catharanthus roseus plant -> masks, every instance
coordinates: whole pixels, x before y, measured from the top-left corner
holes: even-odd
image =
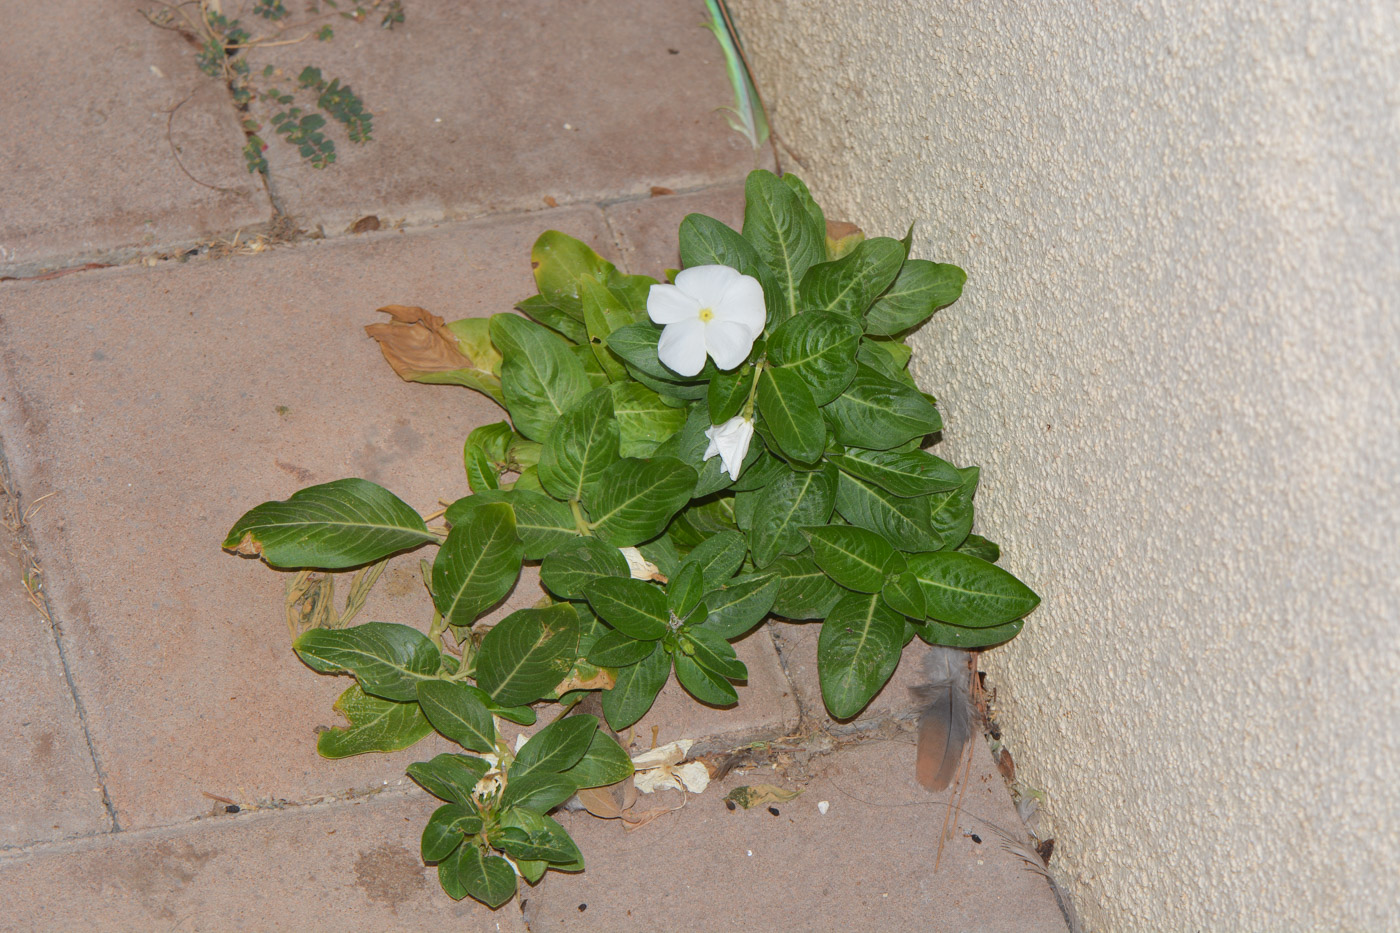
[[[352,674],[357,682],[336,703],[351,725],[322,734],[317,748],[328,757],[405,748],[435,730],[466,750],[410,766],[409,775],[443,802],[429,820],[421,846],[449,894],[497,905],[548,869],[580,870],[584,858],[548,812],[579,790],[623,781],[632,773],[628,756],[592,715],[557,718],[514,753],[499,732],[502,719],[532,725],[540,701],[574,702],[588,689],[602,689],[602,715],[614,731],[640,720],[672,675],[700,703],[730,706],[748,673],[730,643],[767,619],[819,620],[818,676],[827,709],[836,718],[854,717],[888,681],[909,641],[977,649],[1014,638],[1039,598],[997,563],[998,546],[971,533],[978,468],[953,466],[925,449],[943,425],[934,402],[910,377],[904,335],[960,296],[965,274],[957,267],[908,257],[910,238],[829,237],[823,213],[798,178],[759,171],[748,177],[743,231],[694,213],[680,224],[681,269],[668,284],[621,272],[579,241],[551,230],[539,238],[531,255],[539,292],[509,313],[448,323],[419,307],[384,307],[394,320],[368,328],[399,375],[413,381],[469,386],[498,402],[509,418],[471,431],[463,452],[468,494],[451,501],[442,533],[389,491],[358,478],[323,484],[254,508],[234,525],[224,546],[283,568],[358,568],[428,544],[438,550],[423,575],[432,599],[430,629],[375,622],[348,628],[310,628],[293,647],[318,672]],[[538,563],[546,598],[489,626],[480,620],[512,590],[526,561]]]

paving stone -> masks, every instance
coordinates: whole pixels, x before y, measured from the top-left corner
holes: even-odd
[[[630,833],[615,822],[569,813],[560,818],[583,850],[587,867],[582,874],[551,874],[528,896],[524,914],[532,931],[628,931],[632,930],[757,931],[975,930],[981,933],[1063,933],[1067,928],[1048,884],[1005,850],[985,820],[1016,834],[1021,826],[984,743],[977,740],[968,785],[936,872],[934,866],[949,793],[928,794],[914,782],[914,748],[911,738],[854,744],[812,764],[821,770],[795,800],[749,810],[727,811],[722,796],[736,785],[783,781],[769,772],[734,773],[676,811]],[[828,813],[819,813],[817,803],[828,801]]]
[[[570,208],[524,218],[490,220],[442,231],[390,232],[215,261],[91,272],[46,282],[0,285],[0,428],[17,484],[29,501],[53,492],[32,522],[49,591],[121,827],[142,828],[187,818],[208,809],[207,792],[246,802],[301,799],[401,778],[404,764],[434,752],[431,742],[395,755],[325,761],[314,753],[315,729],[340,724],[330,705],[350,680],[312,674],[290,651],[282,607],[286,574],[220,551],[221,539],[244,510],[310,485],[354,474],[383,483],[423,513],[466,491],[460,447],[470,428],[505,416],[488,399],[462,388],[405,384],[394,375],[362,328],[385,303],[418,304],[449,319],[504,311],[533,291],[528,248],[545,226],[573,232],[608,253],[611,239],[598,209]],[[360,619],[426,625],[430,616],[412,555],[396,560]],[[497,614],[535,601],[538,589],[527,580]]]
[[[22,570],[12,547],[0,548],[0,734],[8,738],[5,755],[0,756],[0,848],[106,831],[111,827],[90,753],[50,626],[28,601],[22,582]]]
[[[455,903],[439,887],[435,869],[423,865],[418,850],[419,832],[434,804],[425,794],[393,796],[264,814],[244,814],[152,831],[122,833],[49,847],[0,861],[0,931],[281,931],[346,933],[462,929],[511,933],[526,930],[514,900],[493,911],[469,899]]]
[[[666,269],[679,267],[678,227],[685,216],[691,213],[705,214],[720,220],[738,231],[742,226],[744,207],[744,189],[742,184],[718,186],[691,193],[630,200],[612,204],[606,210],[607,220],[616,232],[621,260],[636,274],[646,274],[663,281]]]
[[[351,145],[336,128],[327,132],[337,145],[337,162],[327,170],[312,169],[288,146],[272,140],[267,151],[274,195],[298,223],[338,235],[361,216],[422,222],[544,207],[546,196],[561,204],[645,195],[652,186],[686,189],[742,177],[755,163],[754,152],[716,110],[733,100],[717,42],[702,28],[704,5],[690,0],[524,0],[507,4],[407,4],[407,21],[391,31],[338,26],[334,41],[275,48],[257,60],[275,62],[291,82],[307,64],[350,85],[373,113],[373,142]],[[259,102],[254,110],[265,122],[275,113]]]
[[[139,12],[140,5],[120,0],[52,0],[9,11],[0,66],[0,124],[6,128],[0,147],[0,204],[0,273],[21,275],[105,255],[111,251],[185,242],[268,220],[272,209],[260,182],[246,172],[240,150],[245,141],[225,87],[195,70],[192,51],[177,34],[152,27]],[[170,148],[173,141],[187,170],[200,181],[185,175]]]

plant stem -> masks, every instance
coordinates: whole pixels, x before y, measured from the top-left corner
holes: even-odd
[[[758,360],[755,364],[755,371],[748,397],[741,413],[745,420],[752,421],[757,390],[759,382],[759,378],[766,365],[766,358]]]
[[[593,536],[589,525],[583,514],[579,500],[575,499],[570,499],[570,506],[579,534],[583,536]]]

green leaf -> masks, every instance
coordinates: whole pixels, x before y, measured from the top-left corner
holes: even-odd
[[[778,590],[771,612],[790,620],[823,619],[847,592],[821,571],[809,556],[780,558],[765,570],[778,581]]]
[[[957,266],[921,260],[908,260],[903,265],[889,290],[870,306],[865,323],[867,332],[877,335],[894,335],[920,324],[942,307],[952,304],[960,297],[966,278],[965,272]]]
[[[561,804],[578,791],[578,786],[569,778],[559,774],[545,771],[534,771],[523,776],[509,780],[501,800],[501,808],[518,807],[543,813]]]
[[[746,633],[761,622],[772,609],[780,589],[780,579],[775,575],[766,575],[723,586],[706,594],[705,603],[709,611],[702,625],[726,639],[734,639]]]
[[[732,685],[721,675],[708,669],[683,653],[677,653],[674,659],[677,678],[683,687],[697,699],[704,703],[719,707],[729,706],[738,702],[737,693]]]
[[[831,463],[824,463],[820,469],[800,472],[789,470],[781,474],[760,492],[744,494],[762,496],[763,504],[750,529],[749,542],[755,565],[762,568],[784,554],[796,554],[806,549],[807,543],[800,530],[805,527],[826,524],[837,498],[838,472]]]
[[[464,464],[469,487],[474,492],[482,492],[499,489],[499,473],[483,451],[468,445],[464,450]]]
[[[700,566],[693,561],[687,561],[676,575],[670,578],[667,588],[667,608],[674,617],[684,620],[699,604],[705,591],[703,572]]]
[[[543,813],[517,809],[510,812],[514,820],[508,825],[503,821],[504,830],[497,841],[500,849],[517,860],[545,862],[554,865],[569,865],[578,864],[580,871],[583,856],[564,828]],[[526,829],[518,823],[530,822],[536,828]]]
[[[857,321],[879,295],[886,290],[895,279],[905,258],[905,246],[900,241],[885,237],[878,237],[864,241],[845,257],[836,261],[819,263],[808,269],[801,282],[800,306],[808,310],[829,311],[851,316]]]
[[[452,527],[432,566],[432,593],[436,607],[449,624],[460,627],[471,626],[481,614],[504,598],[513,587],[520,573],[524,548],[516,533],[514,510],[505,502],[479,506],[461,523]]]
[[[421,839],[421,855],[425,862],[438,862],[452,854],[467,836],[480,832],[484,823],[478,812],[456,803],[448,803],[436,809],[425,826]]]
[[[721,424],[736,416],[746,403],[753,377],[753,368],[751,364],[745,364],[730,372],[721,372],[710,381],[707,396],[708,421],[712,424]]]
[[[705,460],[704,455],[709,445],[709,440],[705,433],[711,426],[706,406],[697,404],[691,408],[681,429],[666,442],[657,448],[655,455],[669,457],[698,467],[698,479],[691,493],[692,498],[699,498],[728,487],[734,482],[723,470],[722,461],[717,455]],[[762,443],[753,443],[740,471],[741,479],[752,463],[756,462],[763,452]]]
[[[607,348],[606,339],[615,330],[636,322],[633,314],[613,292],[593,278],[585,277],[579,280],[586,337],[578,343],[587,342],[599,366],[610,382],[619,383],[626,379],[626,369],[620,360]]]
[[[785,302],[771,267],[761,260],[753,245],[741,235],[716,219],[700,214],[690,214],[682,220],[679,231],[679,245],[681,261],[686,268],[701,265],[726,265],[758,280],[763,289],[768,322],[778,322],[788,315]],[[715,418],[716,422],[728,419]]]
[[[421,682],[418,687],[418,702],[429,721],[439,733],[471,751],[494,752],[497,735],[490,711],[473,692],[469,685],[443,680]]]
[[[771,367],[765,369],[759,377],[757,396],[758,407],[779,449],[790,458],[805,463],[812,463],[820,457],[825,447],[826,437],[825,426],[811,392],[802,378],[794,371]]]
[[[626,381],[611,385],[615,415],[620,433],[620,452],[623,457],[651,457],[657,450],[658,446],[676,434],[686,422],[687,413],[684,408],[676,408],[666,403],[659,394],[636,382]]]
[[[708,391],[707,381],[718,372],[711,361],[707,360],[705,367],[694,379],[685,380],[660,362],[657,349],[662,329],[648,321],[623,327],[610,334],[606,341],[608,348],[627,364],[630,372],[644,384],[662,394],[687,399],[704,398]]]
[[[351,672],[365,692],[386,699],[404,702],[417,700],[417,685],[422,681],[435,679],[441,662],[439,649],[420,631],[404,625],[373,622],[354,627],[334,630],[319,628],[310,629],[297,638],[292,646],[300,658],[315,671],[322,673]]]
[[[606,577],[628,577],[630,573],[627,562],[619,550],[596,539],[579,537],[571,546],[561,547],[545,557],[540,569],[541,582],[555,595],[567,599],[583,599],[583,588],[593,580]]]
[[[580,287],[581,280],[588,278],[603,284],[615,271],[615,267],[580,240],[550,229],[537,238],[531,252],[531,262],[540,295],[552,305],[579,321],[583,321],[583,308]]]
[[[454,527],[468,519],[472,511],[483,506],[499,502],[509,503],[514,513],[516,532],[522,542],[524,560],[541,560],[557,548],[567,545],[579,538],[577,526],[569,506],[555,500],[540,492],[522,489],[514,489],[480,493],[457,500],[448,508],[444,518]]]
[[[915,574],[924,593],[928,614],[931,618],[953,625],[976,628],[1000,625],[1023,617],[1038,605],[1039,597],[1011,574],[991,563],[957,551],[934,552],[908,555],[909,570]]]
[[[849,524],[873,531],[903,551],[934,550],[942,546],[943,539],[930,523],[929,510],[930,498],[901,498],[877,486],[872,485],[840,472],[835,501],[836,510]]]
[[[879,450],[896,447],[910,440],[941,430],[942,422],[937,410],[921,393],[909,386],[892,381],[867,366],[859,365],[854,379],[844,393],[823,409],[838,441],[843,445]]]
[[[589,662],[600,667],[615,668],[623,668],[637,663],[650,655],[656,646],[656,640],[642,640],[636,639],[620,631],[613,630],[603,634],[594,642],[587,656]]]
[[[604,470],[619,459],[619,425],[614,416],[612,392],[607,388],[593,390],[560,418],[550,431],[542,451],[538,468],[541,485],[555,498],[564,501],[575,499],[582,501],[590,497],[601,481]]]
[[[589,382],[583,364],[563,340],[538,325],[512,314],[498,314],[491,317],[490,329],[492,341],[504,355],[501,370],[502,393],[512,421],[519,432],[532,440],[544,442],[555,423],[589,392]]]
[[[950,548],[960,546],[969,534],[974,518],[974,497],[980,474],[979,467],[970,467],[959,470],[964,482],[956,489],[930,495],[930,525],[939,532],[944,547]]]
[[[330,729],[320,733],[317,739],[317,753],[328,759],[338,759],[369,752],[392,752],[411,746],[434,731],[416,703],[391,701],[367,694],[355,683],[340,695],[333,708],[343,714],[351,724],[347,727]]]
[[[571,605],[564,603],[541,609],[524,609],[512,613],[491,629],[483,639],[477,659],[477,682],[496,702],[504,706],[515,706],[532,703],[550,694],[572,665],[575,658],[579,629],[578,615]]]
[[[555,332],[573,344],[585,344],[588,338],[586,326],[569,313],[554,306],[543,295],[538,295],[520,302],[515,307],[535,321]]]
[[[594,610],[614,628],[634,638],[651,641],[661,638],[668,630],[669,615],[665,594],[651,583],[629,578],[599,578],[584,586],[584,593]]]
[[[722,634],[708,627],[692,626],[684,629],[682,635],[683,645],[689,649],[682,652],[708,671],[729,679],[743,681],[747,680],[747,670],[744,664],[738,660],[734,649]]]
[[[575,714],[556,721],[546,726],[528,740],[517,753],[514,764],[509,768],[508,779],[512,782],[534,772],[561,773],[577,764],[589,748],[598,724],[597,717],[585,714]]]
[[[582,758],[573,766],[562,772],[567,777],[574,781],[578,787],[585,788],[611,785],[632,776],[634,770],[631,760],[620,744],[603,730],[599,729],[594,732],[589,746]]]
[[[951,464],[922,450],[904,451],[881,450],[877,451],[848,448],[843,455],[829,457],[841,470],[870,484],[878,486],[899,497],[912,498],[958,488],[965,481],[958,469]]]
[[[847,595],[835,606],[823,624],[818,643],[818,675],[825,704],[834,719],[848,719],[858,714],[889,679],[898,664],[903,649],[904,619],[885,604],[878,593]]]
[[[926,617],[927,609],[923,591],[916,575],[912,571],[906,570],[898,574],[893,575],[887,580],[881,592],[886,604],[896,611],[914,620],[922,620]]]
[[[797,376],[808,389],[818,406],[826,405],[841,394],[852,381],[857,371],[856,354],[861,336],[859,324],[851,318],[824,311],[809,311],[789,319],[774,331],[766,346],[769,359],[779,367]]]
[[[475,845],[463,845],[445,859],[438,863],[440,884],[453,899],[459,900],[468,895],[494,909],[502,905],[514,895],[516,888],[516,876],[509,864],[501,857],[487,854]]]
[[[975,628],[947,625],[930,619],[914,625],[915,632],[925,643],[972,649],[988,647],[1001,644],[1016,636],[1021,630],[1026,622],[1022,619],[1000,625]]]
[[[811,219],[812,225],[817,229],[825,233],[826,229],[826,221],[823,209],[817,204],[808,187],[799,177],[790,173],[786,173],[779,176],[781,181],[791,189],[798,197],[798,201]]]
[[[979,535],[968,534],[961,544],[956,547],[959,551],[995,564],[1001,555],[999,545]]]
[[[489,763],[480,758],[461,754],[447,753],[438,755],[427,762],[415,762],[407,766],[407,775],[430,793],[445,801],[474,805],[472,795],[474,789],[490,768]]]
[[[677,511],[688,502],[697,478],[695,470],[680,461],[663,457],[648,460],[622,458],[604,471],[596,494],[587,502],[595,535],[616,547],[633,546],[660,534]]]
[[[382,487],[362,479],[348,478],[302,489],[284,501],[264,502],[243,515],[231,529],[222,546],[243,555],[259,556],[273,567],[286,568],[346,569],[373,562],[388,556],[436,540],[416,511]]]
[[[653,642],[653,651],[639,663],[618,669],[616,683],[611,690],[604,692],[602,699],[604,715],[610,727],[617,732],[633,724],[643,716],[652,705],[656,696],[668,680],[671,669],[670,657],[661,648],[659,642]]]
[[[746,205],[742,235],[754,248],[758,256],[772,272],[777,291],[782,300],[781,314],[770,313],[768,324],[772,327],[799,311],[799,285],[808,268],[825,258],[825,235],[794,190],[770,172],[757,170],[750,173],[746,181]]]
[[[868,335],[862,339],[857,355],[858,362],[897,382],[909,383],[911,381],[906,369],[912,354],[911,349],[903,343],[894,339],[874,338]]]
[[[830,525],[805,529],[817,565],[841,586],[862,593],[878,593],[884,585],[888,566],[895,555],[895,548],[881,535],[864,528],[847,525]]]
[[[728,582],[739,571],[747,552],[747,543],[743,535],[735,531],[723,531],[709,537],[693,549],[686,559],[700,566],[706,588],[713,590]]]

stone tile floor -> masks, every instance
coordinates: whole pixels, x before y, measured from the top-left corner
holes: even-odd
[[[502,312],[532,292],[528,247],[546,227],[573,233],[630,270],[655,275],[676,264],[675,227],[696,210],[739,223],[743,177],[758,161],[715,111],[730,95],[701,3],[685,0],[494,4],[409,3],[404,28],[312,47],[324,69],[346,75],[375,110],[375,140],[318,172],[273,144],[267,185],[242,171],[240,115],[223,88],[200,75],[181,36],[149,26],[136,3],[60,1],[0,37],[0,74],[16,92],[0,99],[8,156],[0,181],[0,406],[4,475],[0,581],[0,724],[11,739],[0,777],[0,930],[418,930],[451,924],[479,930],[1064,929],[1050,889],[989,837],[968,841],[983,819],[1016,833],[1016,815],[982,744],[937,875],[931,868],[946,801],[913,783],[905,667],[857,725],[829,732],[815,690],[806,630],[756,631],[739,648],[753,675],[735,710],[707,709],[671,685],[632,735],[639,744],[691,737],[716,750],[785,737],[787,774],[770,772],[767,757],[640,830],[569,815],[590,867],[582,876],[554,875],[497,911],[447,898],[416,854],[419,829],[433,803],[402,776],[404,764],[447,747],[437,738],[400,754],[325,761],[314,754],[316,729],[339,721],[330,707],[346,681],[311,674],[289,650],[281,609],[284,575],[219,551],[223,532],[252,504],[348,474],[383,482],[424,512],[461,493],[460,442],[470,428],[501,417],[488,400],[462,389],[403,384],[361,330],[382,303],[417,304],[449,319]],[[416,557],[392,563],[361,618],[424,622]],[[780,814],[726,810],[721,794],[737,782],[762,779],[804,789]],[[538,589],[526,578],[498,614],[534,602]],[[301,60],[290,46],[268,60],[285,71]],[[376,216],[379,232],[348,234],[351,221]]]

